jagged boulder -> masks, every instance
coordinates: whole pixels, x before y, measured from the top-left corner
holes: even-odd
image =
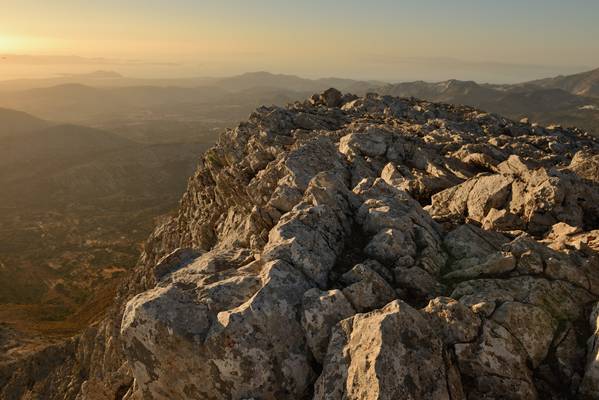
[[[346,285],[343,289],[343,293],[353,306],[356,311],[361,312],[365,312],[380,308],[396,298],[396,292],[384,278],[366,264],[358,264],[341,277],[341,282]]]
[[[594,307],[589,319],[592,334],[587,343],[587,357],[584,377],[580,389],[582,393],[590,399],[599,399],[599,303]]]
[[[462,375],[470,381],[466,389],[469,398],[535,399],[538,395],[533,382],[533,375],[526,363],[527,359],[527,354],[518,341],[508,330],[501,325],[491,320],[487,320],[483,325],[481,334],[474,342],[454,345],[459,369]]]
[[[478,335],[481,322],[476,314],[463,304],[451,298],[443,297],[439,297],[430,301],[429,304],[421,310],[429,320],[432,327],[436,329],[440,334],[446,344],[452,344],[470,342],[474,340]]]
[[[367,314],[360,314],[342,321],[335,329],[332,335],[321,375],[315,385],[314,399],[320,400],[353,399],[395,399],[399,398],[414,399],[450,399],[442,342],[436,335],[422,315],[405,303],[396,300],[381,309]]]
[[[302,314],[301,321],[307,341],[313,356],[318,362],[322,363],[327,349],[332,329],[340,321],[350,317],[356,313],[355,309],[345,296],[344,293],[339,290],[322,291],[318,289],[310,289],[304,293],[302,305]]]
[[[306,351],[306,343],[301,326],[294,317],[301,304],[301,294],[310,287],[301,273],[283,261],[264,263],[257,261],[236,268],[232,262],[224,270],[213,273],[202,269],[203,260],[199,259],[189,266],[177,271],[169,280],[162,282],[153,290],[140,294],[129,301],[124,313],[121,331],[125,350],[136,384],[139,396],[148,399],[179,398],[239,398],[257,396],[274,399],[281,395],[289,397],[302,397],[309,389],[314,374]]]
[[[597,175],[591,172],[596,164],[591,161],[585,162],[575,159],[571,166],[564,167],[563,171],[551,170],[541,167],[535,169],[524,163],[518,156],[513,156],[496,167],[498,174],[478,176],[469,179],[463,183],[433,195],[432,204],[428,209],[437,220],[462,221],[466,219],[482,224],[485,228],[503,231],[525,230],[538,236],[549,231],[554,224],[561,222],[580,227],[596,227],[597,221],[594,216],[598,211],[595,200],[599,200],[599,192],[595,182],[588,178]]]

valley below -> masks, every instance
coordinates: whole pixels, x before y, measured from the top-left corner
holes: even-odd
[[[35,121],[30,128],[10,135],[5,124],[0,135],[0,188],[0,331],[0,360],[8,361],[73,335],[102,318],[108,306],[112,304],[118,286],[137,262],[143,243],[159,220],[173,210],[185,188],[187,178],[193,171],[202,153],[214,141],[197,134],[194,142],[188,129],[185,142],[145,143],[123,138],[107,131],[76,125],[50,123],[27,115],[4,110],[4,120],[20,118],[24,127],[27,121]]]
[[[109,209],[90,206],[83,208],[72,208],[60,211],[3,210],[3,218],[0,222],[0,296],[2,329],[7,332],[0,344],[4,351],[0,352],[3,358],[11,358],[14,350],[18,354],[24,351],[20,345],[30,343],[38,345],[73,335],[100,318],[113,299],[117,285],[137,262],[143,242],[153,228],[156,216],[167,212],[177,203],[171,199],[160,204],[142,206],[136,201],[134,207],[119,209]]]

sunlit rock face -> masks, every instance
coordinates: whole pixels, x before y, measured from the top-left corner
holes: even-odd
[[[515,122],[470,108],[374,95],[358,98],[331,90],[286,108],[262,107],[236,128],[224,133],[190,180],[177,215],[156,230],[149,241],[135,274],[122,290],[113,314],[90,338],[80,340],[71,370],[69,398],[188,399],[529,399],[599,398],[597,303],[599,299],[599,143],[577,130],[549,129]]]

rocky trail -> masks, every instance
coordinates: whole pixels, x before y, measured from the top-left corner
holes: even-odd
[[[285,108],[261,107],[247,121],[221,135],[217,145],[206,152],[181,201],[177,215],[154,231],[131,278],[122,285],[110,316],[78,337],[12,364],[0,366],[0,397],[8,399],[357,399],[599,399],[599,141],[582,131],[513,121],[471,108],[370,94],[360,98],[331,89]]]

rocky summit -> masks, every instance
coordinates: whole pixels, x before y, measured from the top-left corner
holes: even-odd
[[[599,399],[599,142],[582,131],[513,121],[471,108],[370,94],[360,98],[331,90],[286,107],[261,107],[247,121],[221,135],[217,145],[207,152],[189,183],[177,214],[153,232],[132,277],[123,284],[109,317],[76,338],[0,368],[2,399],[313,399],[317,400],[412,399]]]

